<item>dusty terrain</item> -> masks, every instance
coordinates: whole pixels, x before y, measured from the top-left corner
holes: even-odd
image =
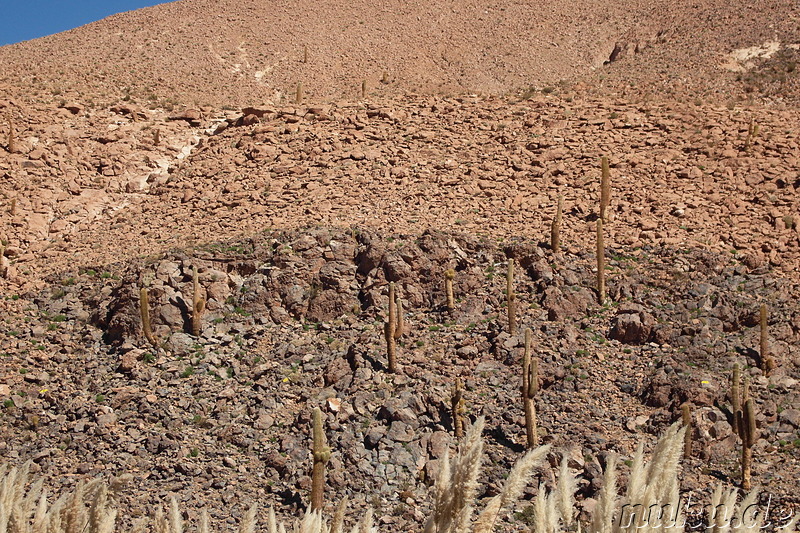
[[[127,523],[176,493],[190,518],[206,504],[215,520],[233,524],[254,500],[297,514],[308,504],[310,407],[323,406],[333,457],[329,466],[329,502],[350,495],[354,514],[371,505],[385,524],[412,530],[429,509],[426,494],[443,449],[451,443],[450,393],[455,377],[463,378],[468,415],[487,415],[486,496],[491,495],[523,448],[525,431],[519,392],[523,330],[531,327],[542,370],[537,405],[543,436],[582,478],[578,499],[590,510],[608,452],[629,458],[639,440],[649,446],[689,401],[695,421],[693,454],[685,463],[684,488],[703,500],[715,483],[739,483],[738,443],[726,418],[732,365],[747,367],[761,433],[754,449],[754,482],[782,508],[797,507],[800,476],[800,277],[800,144],[795,3],[771,2],[756,11],[738,2],[671,3],[668,10],[646,3],[588,2],[578,21],[567,4],[404,3],[402,10],[378,2],[298,6],[184,1],[114,17],[70,32],[0,49],[2,224],[0,375],[0,456],[14,464],[30,459],[56,491],[88,476],[134,474],[117,496]],[[612,196],[605,236],[609,300],[601,306],[595,290],[595,231],[602,155],[611,159]],[[401,373],[387,372],[383,335],[388,281],[397,283],[408,322],[398,350]],[[514,257],[520,332],[509,336],[505,308],[505,268]],[[762,302],[769,308],[769,347],[779,366],[768,377],[760,370],[758,312]],[[207,302],[199,336],[191,335],[192,268]],[[156,349],[143,336],[139,314],[139,288],[148,287]],[[550,226],[559,194],[564,200],[561,253],[549,250]],[[444,270],[455,268],[456,311],[445,310]],[[520,531],[526,519],[524,501],[503,527]],[[305,90],[301,103],[293,103],[298,80]],[[554,472],[545,467],[538,478],[551,483]]]

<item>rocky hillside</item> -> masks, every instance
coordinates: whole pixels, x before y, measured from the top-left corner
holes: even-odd
[[[561,455],[578,476],[581,511],[593,508],[610,452],[629,458],[639,441],[650,447],[687,401],[692,407],[693,443],[682,486],[704,502],[715,483],[738,485],[740,444],[732,429],[730,379],[735,363],[744,370],[756,408],[753,476],[774,507],[796,507],[800,467],[800,311],[800,133],[797,128],[796,3],[771,1],[752,8],[736,2],[586,2],[578,18],[566,2],[477,4],[464,2],[307,4],[186,0],[114,17],[56,36],[0,49],[0,177],[0,456],[14,464],[30,460],[55,492],[97,475],[130,480],[116,495],[126,526],[175,493],[190,520],[206,505],[216,523],[235,524],[255,500],[295,516],[306,506],[310,481],[309,422],[312,407],[321,406],[333,452],[329,470],[329,503],[349,495],[355,515],[374,507],[383,525],[413,531],[429,511],[427,493],[443,451],[453,444],[452,388],[461,378],[468,417],[486,416],[487,459],[481,497],[493,495],[524,446],[525,430],[519,390],[524,332],[529,327],[541,370],[537,404],[542,437],[555,448],[502,530],[523,530],[539,483],[551,484]],[[611,199],[604,234],[608,300],[598,301],[596,235],[602,156],[610,160]],[[400,372],[388,372],[383,329],[390,281],[397,285],[407,323],[397,349]],[[508,332],[505,271],[514,258],[519,331]],[[759,327],[761,305],[767,306],[766,341],[778,367],[766,374]],[[143,336],[140,289],[146,287],[155,343]],[[195,268],[205,308],[198,332],[192,325]],[[551,225],[562,198],[561,252],[550,250]],[[456,304],[452,312],[445,307],[444,272],[454,269]]]

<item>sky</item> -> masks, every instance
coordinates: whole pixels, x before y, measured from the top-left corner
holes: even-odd
[[[68,30],[106,17],[113,14],[159,4],[168,0],[0,0],[0,46],[14,43]]]

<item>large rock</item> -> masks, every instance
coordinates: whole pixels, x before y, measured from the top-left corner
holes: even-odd
[[[634,304],[621,307],[617,315],[614,320],[610,334],[611,338],[627,344],[645,344],[650,340],[656,321],[654,317],[645,311],[641,306]]]

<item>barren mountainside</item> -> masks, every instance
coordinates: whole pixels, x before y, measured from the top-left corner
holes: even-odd
[[[775,41],[783,47],[797,43],[797,4],[788,0],[770,0],[756,4],[739,0],[653,2],[599,1],[471,2],[454,1],[398,2],[292,2],[183,0],[114,16],[68,32],[0,49],[1,75],[42,98],[51,95],[67,99],[80,95],[86,100],[112,102],[126,94],[147,105],[183,104],[245,105],[293,99],[297,82],[302,84],[307,97],[326,100],[357,98],[364,79],[372,93],[387,94],[426,92],[503,94],[532,86],[540,89],[563,81],[585,80],[591,87],[607,83],[636,90],[703,94],[716,91],[741,93],[746,84],[723,66],[732,51]],[[612,57],[627,66],[602,66]]]
[[[541,443],[551,445],[515,504],[497,518],[496,531],[529,531],[535,522],[537,496],[556,487],[556,478],[576,478],[574,516],[584,527],[603,502],[602,490],[616,456],[621,489],[635,474],[636,444],[652,453],[657,436],[688,415],[691,441],[679,475],[680,489],[700,510],[717,484],[736,492],[745,485],[747,448],[757,505],[786,513],[800,507],[800,119],[798,2],[773,0],[455,2],[184,0],[113,17],[57,35],[0,49],[0,463],[25,464],[57,495],[90,478],[109,479],[122,531],[176,496],[187,523],[196,524],[204,507],[221,530],[244,523],[254,502],[263,525],[269,505],[291,520],[308,507],[312,484],[311,411],[318,406],[330,451],[323,509],[328,516],[346,496],[348,525],[370,508],[382,530],[417,531],[434,510],[430,492],[447,450],[455,450],[457,420],[484,421],[477,508],[496,497],[527,444],[530,426],[521,395],[526,331],[538,369],[534,397]]]

